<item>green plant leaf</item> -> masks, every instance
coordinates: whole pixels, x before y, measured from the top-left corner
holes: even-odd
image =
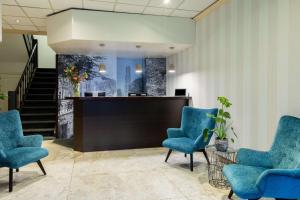
[[[205,143],[206,142],[208,141],[209,133],[209,129],[205,128],[207,129],[204,129],[203,134]]]
[[[230,119],[231,117],[230,113],[228,112],[224,112],[223,115],[225,118]]]

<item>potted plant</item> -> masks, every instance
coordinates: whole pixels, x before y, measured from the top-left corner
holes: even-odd
[[[83,81],[87,80],[89,76],[87,72],[88,71],[84,71],[80,70],[73,65],[69,66],[64,69],[65,78],[66,76],[70,81],[73,87],[73,95],[76,97],[80,97],[80,82]]]
[[[6,95],[2,92],[0,92],[0,99],[1,101],[6,99],[7,95]],[[1,108],[0,106],[0,110],[1,112]]]
[[[217,99],[220,104],[221,104],[221,108],[218,111],[218,112],[217,116],[209,114],[207,115],[209,118],[213,118],[215,120],[216,124],[215,128],[211,130],[207,129],[205,129],[203,133],[205,141],[207,141],[209,137],[210,134],[215,134],[216,136],[215,142],[215,146],[218,151],[226,152],[228,148],[228,137],[229,131],[233,131],[232,132],[236,138],[237,136],[234,130],[234,129],[228,121],[232,118],[231,117],[230,113],[225,109],[227,109],[232,105],[226,97],[218,97]],[[234,140],[232,137],[231,140],[234,144]]]

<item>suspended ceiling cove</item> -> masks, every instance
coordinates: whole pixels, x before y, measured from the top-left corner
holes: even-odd
[[[2,0],[2,8],[3,30],[6,32],[30,33],[39,34],[46,34],[47,28],[47,15],[71,8],[90,9],[104,11],[128,13],[163,16],[171,16],[187,18],[193,18],[216,2],[216,0]]]

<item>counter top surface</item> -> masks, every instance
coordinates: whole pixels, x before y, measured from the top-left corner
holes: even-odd
[[[174,96],[166,96],[162,97],[150,96],[136,96],[132,97],[67,97],[64,99],[71,100],[77,100],[84,101],[88,100],[89,101],[106,100],[148,100],[161,99],[159,100],[166,99],[175,99],[173,100],[180,99],[191,99],[192,97]]]

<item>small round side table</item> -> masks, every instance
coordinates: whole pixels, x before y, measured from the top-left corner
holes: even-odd
[[[205,149],[209,157],[210,163],[208,167],[208,176],[210,185],[220,189],[229,189],[230,187],[229,183],[227,182],[226,178],[223,174],[222,170],[224,165],[228,164],[235,163],[236,153],[236,151],[232,148],[227,148],[229,149],[225,152],[218,151],[215,146],[216,145],[207,145]]]

